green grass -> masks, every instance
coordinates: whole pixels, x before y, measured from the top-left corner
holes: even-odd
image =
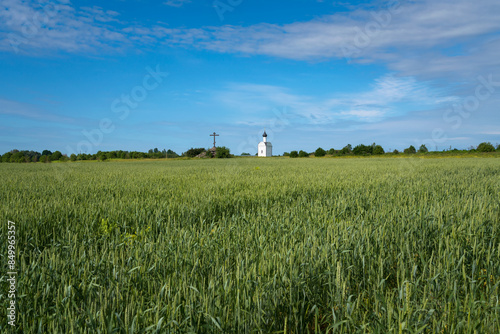
[[[3,226],[0,249],[2,264],[1,309],[6,312],[7,219],[16,222],[18,285],[17,298],[18,332],[31,333],[286,333],[496,333],[500,331],[499,283],[500,279],[500,160],[476,158],[328,159],[248,159],[46,164],[0,164],[0,214]],[[11,330],[4,312],[0,319],[0,331]]]

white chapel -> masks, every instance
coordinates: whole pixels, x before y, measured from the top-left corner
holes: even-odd
[[[258,144],[258,156],[261,157],[272,157],[272,144],[269,142],[267,142],[267,135],[265,131],[264,130],[263,137],[263,141]]]

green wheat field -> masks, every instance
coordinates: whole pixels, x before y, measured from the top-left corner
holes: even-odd
[[[500,332],[500,158],[459,158],[314,158],[298,159],[278,158],[264,159],[254,158],[31,164],[0,164],[0,197],[2,282],[0,332],[13,330],[7,323],[7,221],[16,223],[17,309],[17,333],[496,333]]]

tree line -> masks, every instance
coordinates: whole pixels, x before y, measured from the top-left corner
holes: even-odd
[[[317,157],[322,157],[327,155],[334,156],[341,156],[352,155],[359,156],[382,155],[386,153],[382,146],[374,143],[371,145],[360,144],[354,147],[354,148],[349,144],[339,150],[336,150],[332,148],[327,151],[320,147],[313,152],[309,153],[303,150],[297,151],[285,152],[283,155],[291,158],[306,157],[313,155]],[[460,152],[489,152],[500,151],[500,145],[495,146],[488,142],[483,142],[476,147],[472,147],[467,150],[449,149],[449,151]],[[394,150],[391,154],[396,155],[401,153],[405,154],[430,153],[426,145],[422,144],[418,150],[412,145],[400,152],[398,150]]]
[[[11,162],[21,163],[34,162],[44,162],[46,163],[56,161],[76,161],[95,160],[102,161],[110,159],[141,159],[148,158],[152,159],[169,158],[175,158],[180,156],[170,149],[159,151],[156,147],[155,149],[151,149],[147,152],[131,151],[124,151],[120,150],[112,151],[99,151],[94,154],[81,153],[79,154],[71,154],[69,157],[59,151],[55,151],[45,150],[41,152],[24,150],[20,151],[16,149],[5,153],[1,157],[0,162],[6,163]]]
[[[92,160],[103,161],[111,159],[156,159],[186,157],[191,158],[197,157],[204,158],[229,158],[233,157],[229,148],[223,146],[217,147],[214,155],[210,149],[200,148],[191,148],[180,155],[170,149],[164,149],[160,151],[157,147],[146,152],[117,150],[115,151],[99,151],[94,154],[88,154],[84,153],[67,155],[57,151],[45,150],[41,152],[15,149],[5,153],[0,156],[0,163],[14,163],[43,162],[47,163],[55,161],[79,161]],[[309,153],[303,150],[297,151],[286,152],[282,155],[293,158],[314,156],[321,157],[328,155],[333,156],[343,156],[352,155],[359,156],[382,155],[386,153],[382,146],[373,143],[372,145],[359,144],[353,148],[350,143],[338,151],[332,148],[327,151],[320,147],[313,152]],[[450,149],[447,151],[460,152],[492,152],[496,151],[500,152],[500,145],[495,146],[489,142],[484,142],[475,147],[471,147],[467,150]],[[423,143],[418,150],[412,145],[400,152],[397,149],[389,153],[393,155],[401,154],[431,153]],[[248,153],[242,153],[242,155],[251,155]]]
[[[180,155],[170,149],[164,149],[160,151],[158,148],[151,149],[147,152],[118,150],[114,151],[99,151],[94,154],[88,154],[84,153],[67,155],[57,151],[43,150],[41,153],[33,150],[19,150],[15,149],[5,153],[0,156],[0,163],[18,163],[41,162],[48,163],[56,161],[81,161],[92,160],[103,161],[113,159],[159,159],[185,157],[195,157],[205,153],[205,157],[226,158],[232,157],[229,148],[223,147],[217,147],[215,156],[208,154],[209,150],[202,148],[192,148]]]

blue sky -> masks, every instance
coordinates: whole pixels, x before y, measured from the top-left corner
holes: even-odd
[[[318,147],[339,149],[348,144],[381,144],[386,150],[426,144],[429,149],[466,148],[484,141],[500,143],[500,3],[496,0],[460,1],[320,1],[310,0],[266,1],[255,0],[85,1],[49,0],[27,1],[3,0],[0,11],[0,153],[14,149],[59,150],[66,154],[120,149],[146,151],[151,148],[170,149],[180,153],[192,147],[210,147],[212,131],[219,133],[218,144],[229,147],[233,153],[254,152],[265,128],[276,154],[296,149],[312,151]]]

